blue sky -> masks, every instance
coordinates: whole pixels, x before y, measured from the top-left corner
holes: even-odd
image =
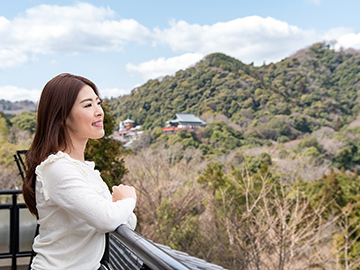
[[[11,1],[0,0],[0,99],[15,101],[27,99],[38,102],[41,90],[48,80],[60,73],[67,72],[85,76],[97,84],[102,97],[118,96],[129,93],[133,89],[151,79],[174,74],[177,70],[184,69],[194,64],[210,53],[221,52],[236,58],[241,61],[258,65],[265,63],[276,62],[314,43],[335,41],[334,46],[335,50],[352,48],[360,51],[360,21],[358,13],[360,9],[360,1],[356,0],[275,0],[271,1],[263,0],[244,1],[240,0],[205,1],[199,0],[165,1],[161,0],[67,1],[23,0]]]

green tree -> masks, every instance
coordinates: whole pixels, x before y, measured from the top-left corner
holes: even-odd
[[[151,133],[153,137],[155,140],[163,134],[164,134],[164,133],[161,127],[158,127]]]
[[[1,142],[1,138],[6,138],[9,133],[8,126],[7,128],[7,123],[5,117],[1,117],[0,115],[0,140]]]
[[[343,124],[340,118],[341,117],[337,118],[337,120],[335,126],[335,131],[340,131],[343,126]]]
[[[322,151],[322,147],[318,142],[316,138],[312,136],[308,136],[303,139],[303,140],[298,143],[297,147],[296,147],[298,151],[300,151],[305,148],[314,147],[320,152]]]
[[[295,128],[300,131],[304,133],[309,132],[310,132],[309,126],[307,118],[303,116],[299,116],[294,119],[294,128]]]
[[[279,131],[280,135],[286,136],[290,135],[290,128],[288,124],[282,119],[274,117],[269,121],[268,126],[270,128],[275,129]]]
[[[337,154],[334,159],[334,165],[339,168],[344,167],[344,168],[348,168],[351,167],[351,164],[353,156],[353,151],[352,147],[348,146],[344,146],[346,147],[341,148],[339,152]]]
[[[226,177],[224,172],[223,172],[221,164],[215,162],[212,162],[208,163],[206,168],[198,178],[197,181],[199,183],[206,189],[210,191],[213,195],[213,198],[215,198],[216,191],[222,186],[225,185],[226,181]]]
[[[34,112],[30,112],[24,111],[19,114],[11,119],[11,121],[13,125],[18,127],[23,130],[27,130],[32,133],[34,133],[36,129],[36,115]]]

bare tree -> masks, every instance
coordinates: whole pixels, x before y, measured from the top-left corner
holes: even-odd
[[[225,245],[229,247],[227,253],[218,255],[223,258],[227,258],[227,266],[232,269],[331,269],[335,263],[330,252],[331,248],[328,243],[332,238],[338,216],[330,220],[324,220],[321,216],[331,202],[323,202],[316,208],[312,208],[308,200],[303,196],[298,188],[286,183],[277,183],[271,180],[267,174],[254,177],[245,174],[241,178],[235,176],[232,180],[234,185],[226,190],[221,191],[222,201],[214,202],[217,209],[222,208],[223,217],[219,214],[218,218],[228,237],[227,243],[219,243],[219,245]],[[230,190],[235,188],[236,192]]]
[[[124,182],[134,185],[139,192],[138,201],[136,210],[141,220],[139,229],[143,235],[151,239],[156,240],[155,232],[164,230],[159,221],[159,210],[164,203],[170,202],[171,206],[177,209],[177,218],[186,215],[188,210],[197,205],[202,201],[201,191],[196,185],[198,184],[194,181],[196,173],[204,167],[200,151],[193,148],[189,148],[183,151],[181,145],[176,145],[168,149],[151,150],[150,148],[144,149],[135,155],[126,158],[125,163],[130,171],[125,177]],[[162,234],[164,237],[161,242],[165,243],[167,236],[165,232]]]
[[[142,235],[155,241],[234,270],[266,270],[341,269],[345,264],[346,270],[357,269],[360,258],[355,258],[353,251],[358,239],[356,235],[360,222],[354,219],[353,206],[346,208],[339,214],[324,218],[335,198],[330,201],[325,201],[325,196],[314,207],[299,186],[295,184],[299,176],[294,173],[292,181],[285,177],[273,176],[269,171],[263,170],[251,176],[247,171],[231,170],[230,166],[221,168],[222,174],[206,172],[207,162],[203,160],[198,150],[193,148],[183,149],[181,145],[175,145],[170,148],[164,148],[155,150],[143,149],[136,154],[126,157],[125,162],[129,170],[124,182],[134,185],[139,192],[138,201],[136,210],[139,220],[138,230]]]
[[[343,265],[345,270],[359,269],[360,265],[360,254],[356,251],[359,246],[358,239],[359,241],[360,235],[358,231],[360,228],[360,217],[357,216],[354,211],[357,203],[347,203],[341,210],[341,217],[337,223],[340,230],[335,238],[336,246],[335,244],[336,251],[340,265]]]

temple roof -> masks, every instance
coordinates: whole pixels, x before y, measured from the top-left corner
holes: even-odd
[[[180,122],[188,122],[201,123],[205,124],[207,123],[203,121],[198,117],[194,116],[193,114],[181,113],[176,113],[177,120]]]

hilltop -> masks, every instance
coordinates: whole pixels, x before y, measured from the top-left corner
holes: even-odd
[[[20,101],[13,102],[2,99],[0,101],[0,111],[1,111],[5,114],[11,114],[16,115],[23,111],[35,111],[36,109],[36,104],[33,102],[28,100]]]

